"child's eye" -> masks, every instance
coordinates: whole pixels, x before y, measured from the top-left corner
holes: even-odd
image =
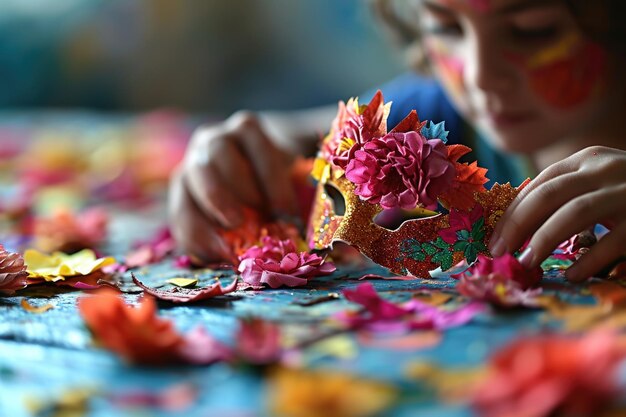
[[[514,39],[522,41],[529,41],[533,42],[538,41],[548,41],[554,39],[559,33],[559,28],[554,25],[542,27],[532,28],[525,28],[515,27],[515,26],[511,28],[511,34]]]
[[[463,33],[461,26],[455,23],[450,24],[436,24],[430,25],[425,28],[425,33],[430,35],[441,36],[461,36]]]

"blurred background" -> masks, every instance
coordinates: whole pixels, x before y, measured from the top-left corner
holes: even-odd
[[[330,103],[360,93],[388,80],[404,68],[401,52],[392,46],[370,12],[367,0],[77,0],[1,0],[0,8],[0,107],[5,108],[83,108],[129,112],[168,108],[197,113],[226,114],[240,108],[298,108]]]

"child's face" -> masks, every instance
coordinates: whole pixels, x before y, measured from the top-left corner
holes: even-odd
[[[607,58],[604,50],[584,37],[565,4],[557,0],[419,0],[421,9],[420,17],[426,50],[435,72],[446,88],[449,95],[465,117],[486,133],[496,146],[507,151],[529,153],[566,139],[574,139],[578,135],[596,127],[607,105]]]

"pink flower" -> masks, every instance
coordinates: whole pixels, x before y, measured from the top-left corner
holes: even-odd
[[[453,163],[449,161],[447,148],[440,139],[427,140],[417,132],[406,133],[390,133],[382,137],[373,139],[362,146],[360,150],[355,151],[346,168],[346,178],[356,185],[355,193],[363,199],[372,203],[380,203],[383,208],[387,209],[399,207],[407,209],[412,209],[419,205],[431,208],[436,207],[437,197],[451,185],[455,175],[455,169]]]
[[[569,415],[584,416],[601,415],[603,411],[607,411],[624,393],[617,384],[618,368],[623,361],[626,353],[615,334],[600,329],[577,339],[561,336],[545,336],[525,337],[513,342],[496,353],[490,361],[490,371],[486,380],[477,388],[472,402],[475,409],[484,417],[510,416],[537,417],[545,417],[555,415]]]
[[[357,312],[348,311],[339,313],[335,318],[352,328],[362,328],[374,331],[402,331],[418,329],[435,329],[440,330],[458,326],[467,323],[478,313],[485,309],[478,303],[470,303],[454,310],[447,310],[424,303],[418,300],[412,300],[400,305],[382,299],[377,293],[371,283],[362,283],[354,290],[347,289],[343,291],[345,298],[351,301],[362,305],[365,309]]]
[[[535,305],[535,297],[541,293],[541,289],[530,289],[539,283],[543,275],[543,270],[539,266],[530,270],[523,267],[515,257],[508,253],[500,257],[492,259],[480,254],[476,263],[465,272],[454,277],[461,279],[456,288],[460,293],[471,298],[488,302],[503,307],[509,307],[521,305],[530,306]]]
[[[358,102],[351,98],[346,105],[340,100],[338,114],[332,123],[330,135],[331,139],[323,145],[321,153],[324,158],[339,167],[344,169],[354,154],[355,150],[359,149],[361,145],[369,141],[374,137],[378,137],[387,133],[386,115],[384,100],[381,92],[379,90],[374,96],[370,102],[364,109],[357,111]],[[343,143],[346,138],[351,146],[346,147]]]
[[[325,262],[323,258],[315,254],[309,254],[305,252],[297,252],[295,246],[291,240],[280,240],[267,236],[262,239],[262,246],[254,246],[248,249],[244,254],[239,257],[240,263],[238,270],[245,282],[255,286],[266,284],[273,288],[277,288],[283,285],[291,287],[305,285],[312,277],[327,275],[335,271],[334,264]]]
[[[4,247],[0,243],[0,294],[13,295],[15,291],[26,287],[27,284],[26,279],[28,275],[24,261],[24,260],[21,254],[6,251]]]

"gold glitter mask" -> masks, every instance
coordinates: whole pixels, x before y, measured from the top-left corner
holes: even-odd
[[[343,242],[356,248],[365,256],[394,273],[425,278],[430,277],[430,271],[440,268],[445,271],[463,260],[472,263],[480,252],[489,256],[487,246],[496,222],[526,182],[516,189],[509,184],[495,184],[491,190],[475,194],[476,203],[470,211],[452,210],[448,213],[433,213],[430,217],[405,221],[395,231],[376,224],[374,218],[384,210],[380,205],[361,200],[354,192],[354,185],[343,175],[343,171],[328,164],[327,173],[318,182],[314,204],[308,228],[308,241],[311,248],[320,250],[331,248],[334,242]]]
[[[463,145],[447,145],[443,154],[453,168],[454,178],[447,187],[437,195],[440,211],[427,210],[418,202],[411,212],[422,215],[402,222],[396,229],[386,228],[376,223],[376,219],[384,210],[382,204],[369,201],[356,194],[357,186],[346,177],[346,160],[351,160],[359,150],[366,149],[368,142],[379,140],[390,134],[409,132],[413,135],[418,132],[422,141],[441,141],[445,144],[447,133],[443,129],[443,123],[425,128],[426,122],[420,122],[414,111],[389,133],[385,124],[390,104],[385,104],[379,91],[367,106],[360,106],[353,98],[346,104],[340,101],[339,112],[316,160],[312,175],[318,181],[315,199],[309,222],[307,236],[310,248],[319,250],[331,248],[334,242],[343,242],[356,248],[371,260],[397,274],[428,278],[434,269],[447,270],[461,261],[474,262],[480,252],[489,256],[487,246],[497,221],[526,182],[519,187],[496,184],[489,191],[484,188],[486,170],[473,164],[459,163],[457,159],[471,150]],[[434,130],[441,137],[432,137]],[[436,144],[441,150],[442,142]]]

